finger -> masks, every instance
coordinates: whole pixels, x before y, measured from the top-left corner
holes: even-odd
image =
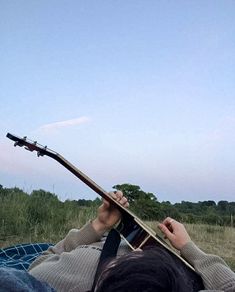
[[[174,229],[174,224],[175,220],[170,217],[167,217],[163,222],[163,223],[170,231],[171,232],[173,233]]]
[[[117,192],[109,192],[109,194],[115,201],[117,198]]]
[[[126,202],[124,205],[125,208],[128,208],[129,206],[129,202]]]
[[[171,240],[175,237],[174,236],[171,232],[165,225],[160,223],[158,226],[158,227],[166,237],[170,240]]]
[[[119,202],[123,207],[128,208],[129,206],[129,202],[128,202],[126,197],[122,197],[121,201]]]
[[[161,223],[164,224],[166,226],[173,225],[171,224],[175,222],[175,220],[170,217],[168,217]]]
[[[117,201],[125,207],[128,208],[129,206],[129,204],[126,197],[125,198],[122,191],[116,191],[114,192],[109,192],[109,194],[113,199]]]
[[[110,206],[109,200],[108,202],[106,199],[103,199],[103,207],[105,208],[109,208]]]
[[[120,192],[119,189],[116,193],[117,201],[119,201],[123,198],[123,194],[121,190]]]
[[[125,205],[126,201],[127,203],[127,198],[123,196],[120,200],[119,202],[121,205]]]

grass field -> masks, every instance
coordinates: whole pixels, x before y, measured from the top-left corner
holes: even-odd
[[[229,227],[218,226],[197,224],[185,224],[186,228],[190,234],[191,238],[204,252],[208,253],[215,254],[223,258],[231,268],[235,271],[235,228]],[[37,228],[37,226],[26,236],[21,237],[12,235],[7,238],[0,237],[0,248],[10,246],[18,243],[29,242],[49,242],[54,243],[60,240],[65,236],[67,231],[72,228],[83,225],[87,221],[86,218],[77,218],[77,221],[71,221],[67,222],[66,226],[61,226],[61,231],[57,233],[53,232],[53,228],[48,226],[44,226],[44,232],[39,234]],[[156,230],[157,222],[146,222],[149,226]],[[90,219],[94,216],[89,216]]]
[[[223,258],[231,268],[235,271],[235,228],[230,227],[226,227],[206,225],[201,225],[194,224],[186,226],[193,241],[205,252],[215,254]]]

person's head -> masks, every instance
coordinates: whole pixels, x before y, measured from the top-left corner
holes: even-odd
[[[136,251],[120,257],[110,262],[104,269],[100,276],[96,286],[95,292],[125,292],[129,291],[136,292],[168,292],[172,291],[177,292],[188,292],[193,291],[191,286],[187,279],[181,270],[177,268],[176,262],[172,258],[167,252],[161,249],[149,249],[142,251]]]

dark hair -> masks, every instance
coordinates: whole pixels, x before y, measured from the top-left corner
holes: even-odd
[[[152,248],[141,251],[137,251],[129,253],[111,261],[104,269],[99,278],[96,287],[95,292],[129,292],[167,292],[173,291],[176,292],[189,292],[194,291],[192,283],[188,278],[184,270],[178,268],[177,263],[167,251],[157,248]]]

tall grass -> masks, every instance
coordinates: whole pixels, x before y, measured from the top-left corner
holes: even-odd
[[[17,189],[7,190],[6,195],[3,193],[0,197],[0,248],[19,243],[30,242],[49,242],[54,243],[62,239],[71,228],[80,228],[86,221],[95,216],[97,208],[95,202],[91,207],[83,206],[79,206],[76,203],[68,201],[63,203],[59,201],[57,197],[42,190],[36,191],[30,196],[27,195]]]
[[[75,201],[68,201],[61,203],[55,195],[41,190],[35,191],[29,196],[19,189],[15,188],[13,189],[2,189],[0,195],[0,248],[5,247],[19,243],[36,242],[46,242],[55,243],[61,240],[71,228],[79,228],[89,220],[96,216],[97,208],[101,201],[92,202],[89,206],[80,205]],[[231,227],[196,224],[185,224],[188,231],[193,241],[203,250],[207,253],[217,254],[221,257],[235,270],[235,228]],[[157,222],[147,222],[153,229],[157,230]]]
[[[207,253],[215,254],[223,258],[231,268],[235,271],[235,228],[231,227],[223,226],[217,226],[197,224],[185,224],[188,231],[192,239],[201,249]]]

